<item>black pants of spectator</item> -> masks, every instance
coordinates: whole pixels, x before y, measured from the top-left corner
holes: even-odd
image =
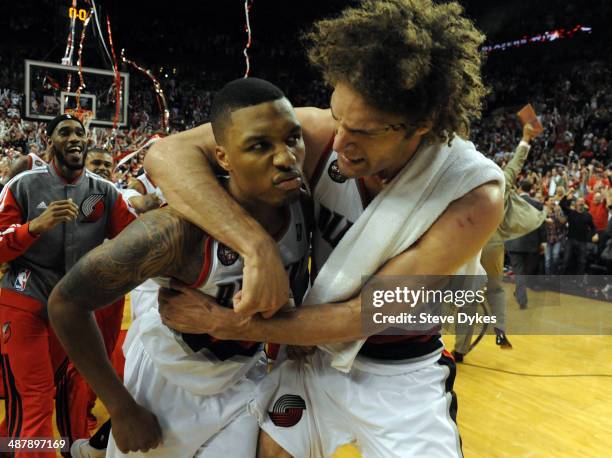
[[[588,249],[588,242],[583,242],[568,238],[565,249],[564,258],[565,274],[583,275],[586,271],[586,265]],[[575,265],[575,269],[571,268]]]
[[[520,306],[525,308],[527,305],[527,295],[526,288],[529,282],[528,276],[537,274],[540,258],[540,253],[514,252],[509,252],[510,263],[515,276],[515,296]]]

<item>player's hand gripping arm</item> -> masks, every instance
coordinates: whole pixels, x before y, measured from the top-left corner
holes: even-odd
[[[365,337],[361,317],[361,299],[359,295],[345,302],[301,307],[294,311],[280,313],[269,319],[254,317],[249,320],[239,320],[215,304],[213,299],[198,292],[177,286],[184,293],[177,298],[175,293],[160,292],[160,312],[164,321],[171,327],[182,331],[182,326],[190,328],[185,332],[205,332],[222,339],[242,339],[300,345],[310,345],[357,340]],[[418,242],[403,253],[390,260],[377,272],[377,276],[438,275],[451,275],[478,253],[498,227],[503,217],[503,191],[498,184],[484,184],[453,203],[448,208]],[[180,316],[186,313],[187,309],[191,310],[189,323],[180,320]],[[372,333],[383,331],[388,325],[381,324],[379,329],[371,328]]]
[[[113,302],[147,279],[165,273],[171,274],[176,266],[180,266],[187,244],[194,246],[189,240],[195,229],[167,209],[147,213],[133,223],[112,240],[99,246],[84,257],[64,276],[51,293],[48,304],[50,321],[68,355],[107,408],[113,421],[113,434],[118,447],[123,452],[152,449],[159,445],[162,439],[161,430],[155,416],[137,404],[118,378],[107,357],[101,336],[92,312]]]

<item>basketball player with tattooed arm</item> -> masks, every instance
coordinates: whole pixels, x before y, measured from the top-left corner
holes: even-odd
[[[176,332],[163,325],[156,307],[148,308],[131,324],[124,347],[126,358],[123,385],[110,366],[93,323],[91,312],[116,299],[147,279],[162,276],[158,281],[167,283],[169,277],[179,280],[215,298],[231,311],[233,293],[241,288],[244,262],[237,253],[185,220],[170,207],[144,213],[118,237],[88,254],[69,272],[54,290],[49,301],[49,313],[52,324],[67,352],[109,411],[112,422],[112,436],[106,452],[107,457],[129,456],[166,457],[255,457],[259,429],[256,419],[247,413],[246,406],[253,396],[256,380],[266,373],[260,342],[241,340],[221,341],[208,335]],[[299,304],[308,284],[309,223],[305,217],[307,206],[301,189],[304,146],[300,126],[292,106],[277,87],[263,80],[248,78],[229,83],[216,95],[211,112],[214,134],[218,142],[214,157],[230,178],[219,178],[220,183],[231,195],[275,241],[283,265],[287,270],[295,303]]]
[[[234,298],[241,309],[255,315],[245,322],[204,295],[178,286],[184,293],[160,294],[160,313],[167,324],[187,332],[208,332],[219,338],[240,336],[296,345],[319,345],[342,342],[356,342],[349,345],[324,345],[329,352],[317,351],[301,365],[288,360],[263,380],[254,409],[266,434],[261,438],[261,456],[282,455],[269,436],[295,457],[330,456],[339,445],[354,441],[365,456],[461,456],[460,441],[454,420],[458,403],[453,393],[454,365],[439,336],[370,336],[361,328],[361,275],[439,275],[483,272],[478,261],[480,251],[500,223],[503,211],[503,173],[467,140],[469,122],[479,115],[485,90],[481,82],[479,47],[484,39],[455,1],[437,5],[429,0],[366,0],[359,7],[346,9],[339,18],[320,21],[311,35],[309,57],[334,88],[329,109],[297,108],[306,146],[304,172],[310,183],[315,205],[312,267],[317,277],[301,308],[266,319],[255,312],[280,308],[287,300],[287,279],[272,239],[216,182],[210,165],[216,144],[209,124],[160,140],[147,155],[144,165],[173,208],[245,257],[243,290]],[[190,164],[179,171],[173,164]]]

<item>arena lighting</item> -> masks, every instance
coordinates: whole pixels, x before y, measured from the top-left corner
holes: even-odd
[[[520,39],[491,45],[483,46],[481,49],[482,52],[488,53],[499,50],[503,51],[510,48],[517,48],[532,43],[550,42],[566,38],[572,38],[577,32],[592,33],[592,28],[587,26],[577,25],[572,30],[567,30],[562,28],[551,31],[549,31],[529,37],[526,36]]]

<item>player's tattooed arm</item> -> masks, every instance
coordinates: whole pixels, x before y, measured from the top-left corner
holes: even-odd
[[[66,300],[77,303],[90,310],[94,310],[115,301],[147,279],[164,274],[173,275],[183,266],[185,258],[193,249],[201,232],[193,226],[182,219],[170,209],[162,209],[145,214],[135,221],[114,239],[97,247],[81,259],[66,275],[54,289],[54,296],[60,295]]]
[[[155,416],[137,404],[123,385],[111,365],[92,311],[115,301],[146,279],[161,274],[173,275],[193,250],[202,234],[198,229],[182,220],[171,209],[160,209],[148,213],[135,221],[114,239],[96,248],[81,259],[53,290],[49,298],[48,308],[51,324],[70,358],[105,405],[112,418],[114,435],[118,448],[123,452],[152,449],[161,442],[161,430]]]

